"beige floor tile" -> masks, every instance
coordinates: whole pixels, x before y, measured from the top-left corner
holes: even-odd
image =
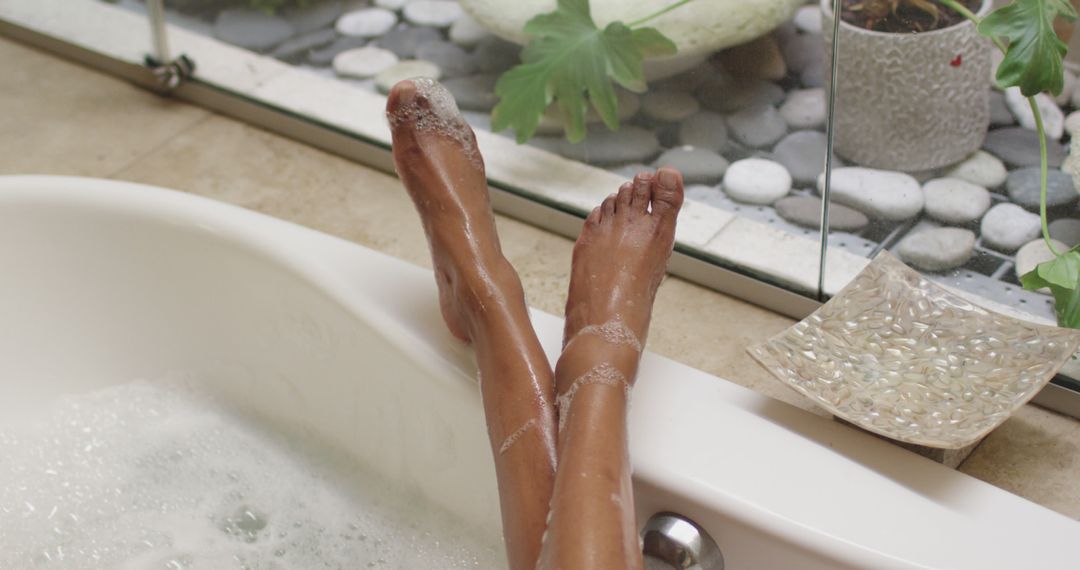
[[[158,146],[175,134],[209,115],[205,110],[166,99],[119,80],[58,59],[46,53],[0,38],[0,70],[4,71],[0,84],[0,162],[0,174],[60,174],[105,177],[117,171]]]

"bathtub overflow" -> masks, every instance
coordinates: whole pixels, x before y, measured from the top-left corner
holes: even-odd
[[[724,561],[721,551],[709,534],[694,523],[678,515],[667,513],[660,513],[650,518],[642,532],[647,570],[724,570]]]

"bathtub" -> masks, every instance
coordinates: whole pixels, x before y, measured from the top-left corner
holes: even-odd
[[[0,422],[32,416],[60,394],[86,392],[128,379],[157,378],[177,370],[196,376],[223,397],[244,403],[269,425],[290,426],[333,446],[489,533],[500,532],[496,486],[470,351],[448,335],[440,318],[431,272],[345,241],[269,217],[194,196],[136,184],[82,178],[17,176],[0,178]],[[696,522],[716,540],[730,569],[950,568],[1074,568],[1080,565],[1080,523],[864,434],[654,354],[644,354],[631,415],[632,452],[639,523],[661,511],[676,512]],[[561,319],[534,311],[534,327],[552,360],[560,348]]]

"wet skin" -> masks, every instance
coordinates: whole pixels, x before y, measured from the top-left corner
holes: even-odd
[[[486,177],[473,134],[460,116],[448,93],[434,81],[401,81],[390,93],[387,110],[393,136],[393,152],[398,172],[421,217],[430,246],[443,316],[452,334],[475,347],[490,441],[495,458],[507,552],[512,570],[541,569],[642,568],[631,489],[626,427],[627,401],[648,327],[653,300],[672,249],[676,216],[682,201],[682,178],[672,168],[638,176],[591,213],[575,247],[563,351],[554,374],[531,327],[520,279],[501,252],[487,190]],[[557,428],[556,393],[561,395],[562,429]]]

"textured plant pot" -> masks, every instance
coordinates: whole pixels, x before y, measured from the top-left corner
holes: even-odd
[[[989,90],[992,43],[979,36],[973,23],[966,21],[945,29],[922,33],[902,34],[869,31],[840,20],[837,92],[835,116],[835,151],[842,157],[862,166],[903,171],[920,171],[956,163],[981,147],[989,125]],[[833,22],[831,0],[821,0],[827,60],[831,51]],[[991,2],[987,0],[978,13],[981,17],[991,10]],[[826,64],[827,86],[831,69]]]

